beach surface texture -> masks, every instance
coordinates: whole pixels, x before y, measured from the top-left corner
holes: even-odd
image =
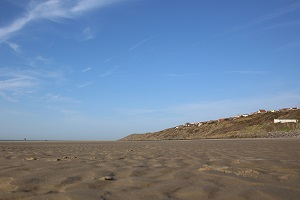
[[[0,142],[0,200],[27,199],[47,199],[52,200],[76,199],[80,200],[85,199],[144,199],[228,199],[299,199],[300,195],[300,138],[291,139],[248,139],[214,140],[170,141],[140,141],[88,142],[54,142],[50,141],[38,142],[23,141],[19,142]]]

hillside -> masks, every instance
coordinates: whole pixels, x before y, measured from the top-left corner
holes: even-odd
[[[300,109],[296,109],[292,110],[284,110],[275,112],[257,113],[247,116],[234,117],[223,119],[213,120],[206,122],[200,122],[196,124],[187,124],[167,129],[157,132],[141,134],[132,134],[120,140],[124,141],[129,140],[184,140],[203,139],[248,138],[267,138],[290,137],[300,137]],[[274,123],[274,119],[297,119],[299,123]]]

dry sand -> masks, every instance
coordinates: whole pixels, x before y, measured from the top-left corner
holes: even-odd
[[[26,141],[22,142],[0,142],[0,199],[62,199],[154,199],[300,199],[300,139],[245,139],[243,140],[214,140],[180,141],[132,142],[33,142]]]

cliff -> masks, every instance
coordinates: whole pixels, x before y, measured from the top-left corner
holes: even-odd
[[[182,140],[205,139],[214,139],[237,138],[269,138],[292,137],[300,137],[300,109],[296,109],[292,110],[287,110],[274,112],[258,113],[252,114],[248,116],[233,117],[194,124],[188,124],[166,129],[158,132],[139,134],[132,134],[119,140],[127,141],[134,140]],[[297,119],[299,123],[274,123],[274,119]]]

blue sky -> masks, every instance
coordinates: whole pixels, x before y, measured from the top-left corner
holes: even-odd
[[[156,131],[182,124],[186,122],[196,122],[254,112],[259,109],[273,109],[300,106],[300,0],[187,0],[60,0],[38,1],[0,0],[0,139],[40,139],[95,140],[115,140],[132,133],[142,133]]]

